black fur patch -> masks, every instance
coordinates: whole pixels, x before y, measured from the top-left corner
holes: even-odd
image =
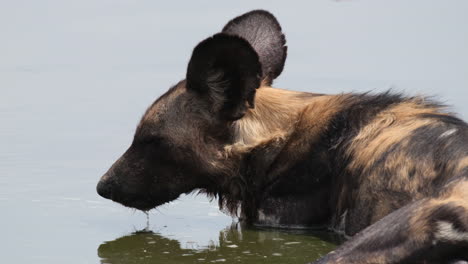
[[[272,81],[280,75],[284,66],[287,54],[286,40],[280,25],[274,16],[269,12],[262,10],[255,10],[235,18],[226,24],[222,31],[224,33],[241,37],[247,40],[255,50],[259,56],[262,67],[263,77],[267,82],[268,85],[271,85]]]
[[[254,106],[255,91],[260,86],[261,68],[258,56],[255,51],[245,39],[238,37],[220,33],[199,43],[195,48],[188,66],[187,75],[187,89],[198,93],[208,99],[212,112],[221,118],[227,120],[236,120],[242,117],[246,113],[248,103],[250,107]]]
[[[394,94],[389,91],[384,93],[373,95],[366,93],[353,95],[349,100],[346,107],[336,115],[331,122],[330,129],[329,128],[328,138],[331,148],[336,148],[339,146],[344,146],[352,140],[362,128],[370,122],[377,114],[391,106],[409,100],[400,94]]]
[[[445,123],[449,123],[454,125],[466,127],[467,125],[464,121],[454,116],[450,115],[431,114],[421,114],[420,117],[425,118],[431,118]]]

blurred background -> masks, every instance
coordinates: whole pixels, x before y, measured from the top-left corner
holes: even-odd
[[[0,205],[2,213],[0,220],[0,258],[3,263],[117,263],[120,257],[112,259],[112,250],[102,252],[115,240],[120,248],[129,234],[146,227],[146,216],[100,198],[94,191],[99,178],[130,144],[139,119],[147,107],[172,85],[184,78],[187,63],[193,48],[198,42],[220,30],[229,19],[253,9],[266,9],[273,13],[281,23],[289,48],[285,69],[273,86],[287,89],[326,93],[395,90],[411,95],[421,94],[430,95],[447,104],[464,119],[468,119],[468,2],[464,0],[389,0],[244,1],[196,1],[184,2],[172,1],[88,0],[74,1],[44,0],[40,1],[0,0]],[[230,230],[231,218],[218,211],[216,201],[210,202],[205,197],[189,195],[150,213],[149,229],[158,235],[157,241],[172,240],[179,249],[216,247],[226,249],[221,242],[226,226]],[[291,248],[290,242],[310,243],[288,233],[256,232],[251,242],[293,240],[278,245],[278,252],[259,253],[259,257],[275,255],[280,263],[291,260],[282,258],[281,250]],[[155,252],[136,256],[156,260],[164,251]],[[317,256],[332,248],[325,239],[318,242],[323,248]],[[142,248],[130,242],[126,246],[138,251]]]

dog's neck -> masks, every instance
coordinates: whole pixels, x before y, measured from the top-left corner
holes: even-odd
[[[244,117],[233,124],[234,132],[234,144],[238,144],[248,146],[253,146],[257,145],[276,137],[281,137],[287,135],[296,121],[298,116],[309,100],[313,100],[317,95],[308,93],[292,91],[269,87],[262,87],[257,90],[255,101],[255,108],[249,110]]]

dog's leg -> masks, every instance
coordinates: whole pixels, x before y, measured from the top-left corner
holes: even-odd
[[[356,263],[367,264],[410,263],[466,263],[468,259],[468,179],[462,178],[445,186],[437,196],[413,202],[388,215],[379,221],[360,232],[336,250],[330,253],[314,263],[318,264],[329,263]]]

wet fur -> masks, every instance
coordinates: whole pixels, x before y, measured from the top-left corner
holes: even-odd
[[[284,35],[274,16],[258,9],[233,19],[218,33],[199,43],[195,48],[188,66],[186,79],[178,83],[151,105],[139,123],[131,146],[101,179],[97,187],[99,195],[130,207],[148,210],[175,199],[181,194],[197,190],[219,199],[221,209],[238,216],[246,223],[279,227],[315,227],[328,228],[352,238],[338,249],[316,263],[445,263],[468,259],[468,125],[447,111],[443,105],[423,97],[410,97],[390,92],[375,94],[348,93],[329,95],[290,91],[271,87],[273,81],[283,70],[287,49]]]

